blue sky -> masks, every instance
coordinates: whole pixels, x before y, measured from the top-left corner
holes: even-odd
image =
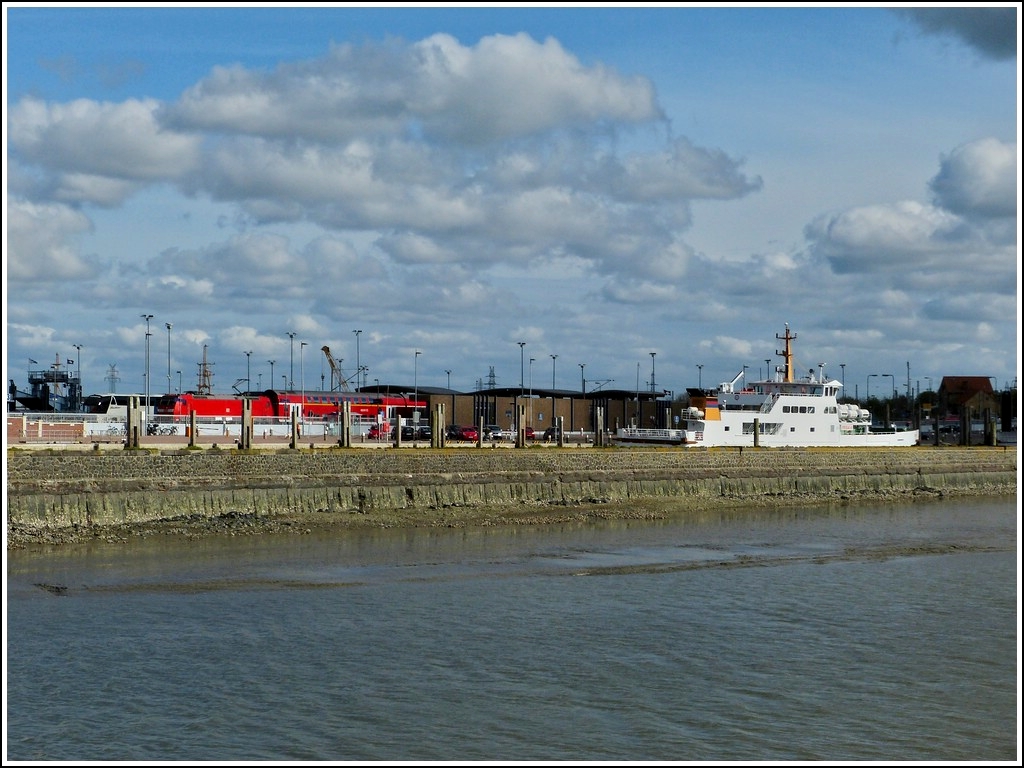
[[[672,391],[729,380],[745,365],[752,376],[766,373],[786,324],[797,334],[797,363],[845,380],[849,396],[864,396],[871,373],[917,391],[947,375],[990,375],[1001,389],[1019,375],[1019,8],[1013,6],[899,12],[885,7],[331,7],[52,7],[5,4],[5,375],[25,388],[27,362],[77,359],[87,391],[145,391],[145,314],[151,314],[151,389],[193,388],[205,347],[219,394],[246,378],[265,388],[286,374],[309,389],[330,378],[320,347],[328,344],[348,375],[365,366],[365,380],[472,390],[489,382],[566,388],[651,389]]]

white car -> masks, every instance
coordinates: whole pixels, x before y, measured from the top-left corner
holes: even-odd
[[[496,441],[513,439],[514,437],[510,430],[506,430],[497,425],[485,425],[484,428],[485,439]]]

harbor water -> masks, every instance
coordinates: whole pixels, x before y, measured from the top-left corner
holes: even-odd
[[[6,761],[805,761],[1019,761],[1018,678],[1018,539],[1016,499],[996,498],[888,505],[684,512],[668,520],[537,526],[390,530],[185,539],[170,536],[11,551],[7,554]]]

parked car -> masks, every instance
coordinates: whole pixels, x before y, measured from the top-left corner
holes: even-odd
[[[556,427],[553,426],[546,428],[543,434],[543,440],[546,442],[558,441],[559,437],[559,433]]]
[[[507,432],[502,429],[500,425],[492,424],[490,425],[484,425],[484,438],[487,440],[502,440],[507,439]]]
[[[478,441],[479,433],[476,427],[472,426],[464,426],[460,428],[460,439],[467,441]]]

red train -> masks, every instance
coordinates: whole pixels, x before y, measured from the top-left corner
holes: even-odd
[[[266,390],[248,396],[252,401],[252,416],[257,417],[289,417],[293,409],[301,408],[303,418],[337,418],[341,414],[344,402],[350,404],[351,413],[364,419],[379,422],[398,416],[411,417],[413,410],[426,408],[427,402],[402,396],[359,393],[312,391],[304,392]],[[243,397],[204,395],[188,392],[161,396],[155,405],[154,412],[156,416],[187,417],[194,411],[198,417],[241,417]]]

